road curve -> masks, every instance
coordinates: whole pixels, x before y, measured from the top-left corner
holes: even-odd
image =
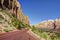
[[[38,40],[27,33],[27,30],[23,30],[21,31],[17,31],[11,32],[0,34],[0,40]]]

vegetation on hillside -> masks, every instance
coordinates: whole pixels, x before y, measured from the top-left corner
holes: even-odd
[[[52,31],[48,31],[50,32],[43,31],[38,29],[33,26],[32,29],[33,32],[41,38],[44,38],[46,40],[60,40],[60,34],[59,33],[55,33]]]
[[[0,13],[1,11],[0,16],[0,24],[7,23],[5,27],[5,24],[2,29],[3,29],[4,32],[8,32],[16,29],[20,29],[19,30],[23,28],[27,28],[31,26],[27,24],[22,22],[16,18],[11,15],[10,16],[10,12],[9,14],[6,10],[2,10],[1,8]],[[2,16],[7,16],[5,17]],[[3,22],[2,23],[2,21],[3,21]]]

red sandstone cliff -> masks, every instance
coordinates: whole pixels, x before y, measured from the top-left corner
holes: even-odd
[[[22,11],[20,3],[16,0],[0,0],[0,8],[7,10],[8,14],[9,13],[21,21],[27,24],[29,24],[29,21],[27,16],[24,16],[23,12]]]

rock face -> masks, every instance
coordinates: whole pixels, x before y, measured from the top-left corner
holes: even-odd
[[[28,17],[26,16],[23,17],[25,18],[21,21],[27,24],[29,24]]]
[[[30,25],[27,15],[26,17],[22,12],[22,11],[21,9],[18,13],[18,19],[22,22],[26,23],[26,24]]]
[[[49,20],[43,21],[40,23],[36,25],[35,26],[35,27],[40,28],[52,29],[59,29],[60,27],[60,17],[59,19],[53,20]]]
[[[8,11],[8,14],[9,12],[11,16],[12,15],[23,22],[27,24],[29,24],[29,22],[28,17],[27,17],[23,15],[20,3],[16,0],[0,0],[0,8],[1,8]]]
[[[15,30],[16,28],[12,25],[11,25],[10,21],[11,23],[11,17],[6,13],[0,10],[0,32],[4,32],[7,31],[5,32]]]
[[[0,32],[4,32],[3,31],[5,32],[14,30],[19,29],[23,26],[29,25],[29,22],[28,17],[23,14],[22,11],[20,3],[16,0],[0,0]]]

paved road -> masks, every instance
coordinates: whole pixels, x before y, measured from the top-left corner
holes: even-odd
[[[38,40],[27,33],[27,30],[21,30],[23,31],[18,31],[10,32],[2,34],[0,34],[0,40]]]

